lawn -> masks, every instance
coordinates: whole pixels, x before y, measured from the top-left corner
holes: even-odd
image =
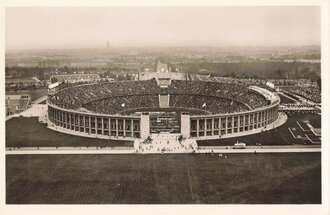
[[[36,147],[49,146],[114,146],[125,146],[129,147],[134,145],[132,141],[128,141],[108,140],[91,138],[75,136],[54,131],[39,123],[37,117],[25,118],[27,117],[17,117],[6,121],[6,147],[24,147],[32,146]]]
[[[220,157],[216,154],[170,154],[148,155],[6,155],[6,204],[13,204],[136,204],[258,204],[321,204],[321,153],[285,153],[283,154],[226,154],[227,158]]]
[[[209,140],[197,141],[198,145],[201,146],[231,146],[238,141],[242,141],[249,145],[256,145],[256,143],[260,143],[263,145],[284,145],[301,144],[303,140],[299,139],[294,139],[288,129],[294,127],[301,130],[301,129],[297,123],[297,121],[309,120],[320,124],[321,120],[321,116],[313,114],[305,114],[301,115],[294,115],[289,117],[287,122],[283,125],[275,129],[257,134],[250,135],[242,137],[230,138],[223,139],[217,140]],[[304,133],[308,134],[311,132],[306,132]]]
[[[33,146],[37,147],[48,146],[133,146],[133,141],[104,140],[102,139],[94,139],[75,136],[62,133],[51,130],[39,123],[36,117],[26,118],[20,117],[18,118],[13,118],[7,121],[6,122],[6,147],[14,147]],[[302,143],[301,139],[294,139],[288,129],[288,127],[294,127],[299,128],[297,121],[308,120],[312,121],[315,124],[320,124],[321,116],[310,114],[305,114],[303,115],[296,115],[290,116],[287,122],[280,127],[274,130],[252,135],[236,138],[230,138],[215,140],[198,141],[198,145],[203,146],[210,146],[214,145],[231,146],[238,141],[242,141],[250,145],[254,145],[259,142],[263,145],[283,145],[300,144]]]

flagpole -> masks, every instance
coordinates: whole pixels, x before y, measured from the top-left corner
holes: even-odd
[[[125,106],[126,106],[124,102],[123,104],[122,102],[121,107],[124,108],[124,114],[125,112]]]
[[[201,106],[204,107],[204,111],[206,112],[206,102],[203,102],[205,103]]]

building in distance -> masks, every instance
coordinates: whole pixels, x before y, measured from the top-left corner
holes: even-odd
[[[101,80],[100,76],[97,74],[69,74],[65,75],[52,75],[50,79],[53,80],[55,80],[57,82],[75,83],[84,82],[95,82]]]
[[[6,116],[14,114],[17,114],[27,109],[29,106],[31,102],[31,98],[29,94],[24,94],[20,95],[6,95],[5,105],[6,109]]]

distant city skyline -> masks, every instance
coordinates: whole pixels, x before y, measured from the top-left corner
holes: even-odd
[[[54,49],[77,48],[105,48],[109,46],[118,47],[153,47],[214,46],[218,47],[237,46],[320,46],[321,34],[321,27],[320,6],[279,6],[258,7],[250,6],[248,7],[114,7],[92,8],[52,8],[48,7],[32,8],[6,8],[5,21],[5,39],[6,49]]]

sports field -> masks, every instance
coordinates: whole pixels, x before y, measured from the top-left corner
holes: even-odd
[[[165,204],[184,204],[188,203],[219,204],[321,204],[321,153],[288,153],[286,154],[225,154],[221,157],[217,154],[170,154],[148,155],[6,155],[6,204],[73,204],[77,203],[98,204],[132,204],[136,203]]]

